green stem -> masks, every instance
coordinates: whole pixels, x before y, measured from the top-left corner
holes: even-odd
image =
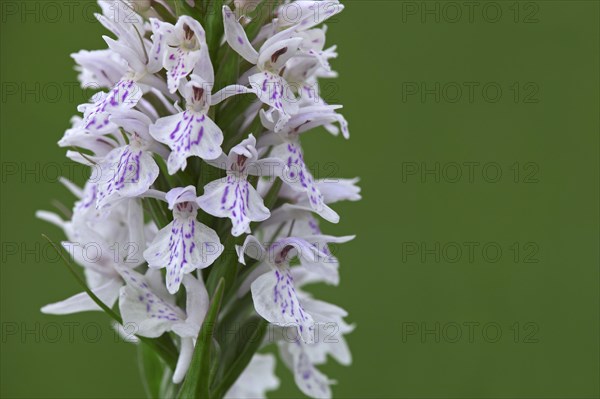
[[[211,353],[215,351],[212,349],[214,332],[216,327],[225,285],[225,281],[221,279],[214,292],[210,306],[201,328],[197,339],[193,357],[188,372],[181,389],[178,397],[188,399],[196,398],[210,399]]]
[[[152,217],[158,228],[161,229],[168,225],[170,221],[168,217],[165,213],[158,200],[154,198],[145,198],[144,200],[149,204]]]
[[[245,324],[255,328],[252,334],[245,342],[242,348],[236,355],[235,359],[232,364],[226,366],[227,371],[219,384],[212,393],[211,398],[220,399],[222,398],[236,381],[249,364],[252,358],[262,343],[267,330],[268,324],[263,318],[252,318]],[[246,327],[242,330],[246,331]]]

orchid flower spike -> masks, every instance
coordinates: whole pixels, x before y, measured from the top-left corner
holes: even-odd
[[[326,43],[327,27],[322,23],[344,9],[338,0],[288,0],[271,9],[255,0],[230,0],[215,17],[213,9],[186,1],[98,0],[101,12],[94,16],[108,31],[102,49],[73,52],[78,79],[83,88],[98,87],[98,91],[80,106],[58,143],[69,159],[89,169],[89,177],[82,187],[62,177],[61,182],[74,196],[74,206],[57,205],[58,211],[38,211],[35,216],[59,228],[61,244],[82,274],[80,293],[41,307],[45,314],[64,315],[87,311],[105,311],[125,340],[154,352],[152,368],[162,377],[158,396],[196,397],[201,386],[203,396],[225,398],[262,398],[280,386],[275,371],[277,358],[290,370],[301,393],[314,398],[331,398],[334,382],[319,369],[330,357],[346,366],[353,360],[345,336],[353,331],[346,310],[312,295],[305,287],[314,284],[340,287],[343,255],[336,247],[354,239],[354,235],[328,235],[326,222],[336,223],[341,219],[334,208],[339,201],[358,201],[361,197],[358,179],[322,179],[312,172],[305,158],[304,137],[321,127],[332,135],[351,136],[339,104],[328,104],[318,91],[322,80],[337,77],[329,62],[338,56],[337,46]],[[250,337],[241,333],[239,343],[213,331],[214,324],[228,328],[236,324],[255,329]],[[334,341],[322,342],[332,322],[337,327]],[[266,327],[281,335],[265,339]],[[271,354],[260,353],[269,346],[279,349]]]

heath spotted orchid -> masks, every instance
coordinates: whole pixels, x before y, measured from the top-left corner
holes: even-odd
[[[68,157],[90,171],[86,182],[61,181],[76,198],[73,209],[60,205],[58,212],[38,211],[37,216],[60,228],[65,238],[57,248],[84,292],[42,307],[42,313],[65,314],[88,311],[105,311],[125,341],[138,346],[143,381],[151,398],[262,398],[279,387],[275,354],[263,352],[273,346],[302,393],[313,398],[331,398],[333,381],[318,368],[331,357],[344,366],[353,360],[345,337],[355,328],[346,322],[347,312],[338,306],[316,298],[306,287],[317,283],[333,288],[340,285],[340,257],[336,247],[353,239],[354,235],[336,236],[321,232],[324,221],[336,223],[341,219],[332,206],[341,201],[359,201],[358,179],[318,178],[307,163],[301,141],[306,133],[320,129],[349,139],[348,124],[337,105],[329,105],[319,92],[320,80],[337,77],[329,62],[338,56],[335,46],[326,47],[327,20],[344,9],[337,0],[159,1],[99,0],[98,21],[110,32],[104,49],[73,53],[81,87],[101,89],[83,105],[58,143]],[[240,329],[246,334],[222,334]]]

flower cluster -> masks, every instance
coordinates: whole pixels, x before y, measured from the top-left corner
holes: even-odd
[[[153,350],[146,360],[161,368],[166,377],[155,394],[162,397],[261,397],[278,386],[273,355],[256,352],[276,343],[282,362],[292,371],[299,389],[309,397],[330,398],[332,381],[317,369],[330,356],[344,365],[352,361],[344,336],[354,328],[343,320],[348,314],[340,307],[314,298],[304,287],[317,283],[339,285],[339,266],[331,246],[350,241],[354,236],[336,237],[321,233],[319,219],[337,223],[340,216],[329,206],[337,201],[361,199],[356,179],[315,179],[305,162],[300,138],[307,132],[321,127],[332,134],[349,138],[348,126],[337,105],[329,105],[319,95],[319,79],[336,77],[328,62],[337,56],[335,46],[325,48],[326,21],[344,8],[337,0],[299,1],[235,0],[231,5],[220,1],[151,1],[99,0],[98,21],[113,34],[104,38],[108,49],[73,53],[82,86],[105,88],[81,106],[58,145],[68,148],[67,157],[90,168],[90,177],[82,189],[64,178],[63,183],[78,198],[71,212],[55,213],[40,210],[37,216],[62,228],[68,239],[61,244],[85,273],[85,292],[41,308],[52,315],[103,309],[115,318],[122,331],[132,327],[139,345]]]

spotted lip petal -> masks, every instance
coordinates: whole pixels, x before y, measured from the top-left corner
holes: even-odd
[[[249,80],[251,88],[255,93],[260,101],[270,106],[280,112],[280,116],[274,128],[275,132],[280,131],[290,118],[298,109],[297,100],[290,86],[282,77],[266,71],[249,76]]]
[[[294,379],[299,389],[306,395],[312,398],[325,399],[332,398],[330,384],[335,383],[318,370],[311,361],[308,355],[305,351],[306,346],[297,340],[290,342],[278,342],[280,356],[283,361],[294,374]]]
[[[297,113],[291,117],[289,121],[286,125],[284,131],[288,133],[299,134],[323,125],[332,135],[338,135],[340,129],[344,138],[349,140],[349,132],[348,123],[344,117],[335,111],[343,107],[336,105],[326,105],[319,96],[314,99],[303,99],[304,104],[299,109]],[[311,91],[315,89],[304,86],[302,92]],[[339,130],[334,124],[337,123],[341,126]]]
[[[155,124],[150,126],[150,135],[158,141],[168,145],[172,151],[167,161],[169,174],[173,174],[180,170],[184,170],[187,165],[187,159],[191,156],[197,156],[206,160],[212,160],[217,158],[221,153],[221,145],[223,141],[223,134],[220,128],[205,114],[189,110],[184,111],[184,112],[157,120]]]
[[[92,133],[99,134],[105,134],[113,132],[118,127],[109,120],[112,111],[121,109],[130,109],[137,105],[143,94],[141,88],[131,79],[122,79],[107,93],[100,93],[96,95],[94,104],[85,104],[79,108],[84,114],[83,127]]]
[[[154,338],[171,331],[181,337],[180,354],[173,375],[173,383],[180,383],[185,376],[192,358],[195,338],[198,334],[208,308],[209,300],[203,281],[187,274],[183,281],[186,291],[186,301],[185,312],[175,304],[175,296],[171,295],[166,291],[159,271],[150,269],[144,276],[132,270],[119,269],[120,274],[126,282],[126,286],[121,289],[119,306],[125,325],[132,324],[135,328],[134,334]]]
[[[214,216],[231,218],[232,224],[232,235],[237,237],[245,233],[250,233],[250,222],[255,221],[263,221],[269,218],[270,212],[264,205],[263,200],[254,187],[248,182],[247,177],[249,173],[260,171],[262,165],[257,162],[258,154],[256,147],[256,138],[252,134],[231,149],[228,156],[224,154],[210,164],[226,169],[228,175],[224,178],[213,181],[204,187],[204,194],[196,200],[198,205],[206,212]]]
[[[167,71],[168,88],[170,93],[174,93],[178,89],[180,80],[184,78],[192,72],[196,64],[200,59],[200,51],[188,51],[178,47],[176,48],[169,48],[165,53],[164,62],[164,66]]]
[[[163,295],[158,295],[151,287],[149,282],[145,276],[131,270],[119,270],[126,284],[121,290],[119,304],[121,314],[125,323],[133,323],[136,327],[136,334],[147,337],[154,338],[158,337],[167,331],[170,331],[175,323],[181,323],[185,321],[186,316],[184,312],[176,306]]]
[[[358,201],[362,198],[360,194],[361,190],[357,183],[361,180],[358,178],[351,179],[336,179],[334,182],[326,179],[317,181],[317,185],[324,197],[324,201],[328,204],[346,200],[351,201]]]
[[[294,354],[294,378],[296,383],[300,390],[310,397],[326,399],[332,397],[330,385],[333,383],[311,363],[309,358],[306,353],[299,351]]]
[[[83,127],[83,119],[74,116],[71,121],[72,123],[72,127],[66,130],[63,136],[57,144],[61,147],[78,147],[90,151],[93,155],[88,154],[87,158],[103,158],[113,149],[121,145],[119,141],[112,137],[108,136],[102,136],[91,133]],[[76,154],[84,160],[87,165],[89,161],[82,157],[80,153],[76,151]]]
[[[300,293],[301,298],[307,310],[310,310],[318,324],[319,331],[318,336],[329,336],[333,339],[325,340],[321,340],[312,345],[305,345],[304,349],[311,363],[316,364],[322,364],[326,363],[328,355],[332,356],[337,362],[343,365],[350,365],[352,362],[352,356],[344,336],[350,333],[354,330],[354,326],[346,323],[343,318],[347,316],[347,312],[335,305],[308,297],[306,294]]]
[[[252,283],[251,288],[252,296],[255,308],[258,314],[271,323],[279,326],[288,327],[296,327],[304,342],[313,343],[315,338],[313,333],[315,328],[312,316],[304,311],[297,297],[293,282],[293,278],[289,270],[287,267],[275,268],[259,277]]]
[[[94,172],[91,178],[97,181],[97,200],[96,207],[99,209],[109,205],[113,202],[126,197],[135,197],[140,195],[149,189],[159,175],[159,169],[151,154],[140,147],[135,145],[128,145],[126,146],[117,148],[109,153],[105,159]]]
[[[173,294],[178,291],[184,275],[194,270],[209,267],[222,252],[223,248],[215,231],[197,221],[194,213],[187,217],[175,216],[174,220],[164,228],[159,231],[152,243],[143,254],[150,268],[158,268],[167,267],[166,283],[168,291]],[[185,206],[191,206],[191,203],[184,203]]]
[[[297,142],[288,142],[275,146],[270,155],[284,161],[288,169],[281,178],[291,188],[296,191],[305,193],[311,208],[327,220],[336,223],[339,221],[339,216],[330,208],[325,204],[323,196],[319,190],[312,175],[305,164],[301,147]]]
[[[303,238],[291,237],[285,237],[274,242],[266,249],[256,237],[249,235],[246,238],[242,246],[237,246],[238,259],[240,263],[245,264],[244,255],[248,255],[254,259],[261,261],[266,261],[272,268],[276,269],[280,267],[288,266],[291,260],[297,256],[303,265],[317,263],[328,258],[328,254],[319,250],[320,249]]]
[[[205,186],[203,195],[197,199],[198,204],[205,212],[218,217],[227,217],[231,219],[232,223],[232,235],[237,237],[242,234],[251,232],[249,226],[252,221],[262,221],[267,219],[270,215],[269,210],[265,207],[262,199],[253,186],[243,177],[232,174],[224,178],[212,182]]]
[[[119,272],[126,284],[120,291],[119,307],[123,318],[124,325],[133,325],[135,334],[146,337],[155,338],[166,332],[172,331],[181,337],[180,354],[173,375],[173,382],[177,384],[182,381],[189,367],[193,353],[194,341],[198,334],[209,304],[208,294],[202,281],[190,275],[186,275],[183,281],[186,291],[186,303],[185,312],[175,304],[175,296],[171,295],[166,291],[159,271],[150,269],[144,276],[134,271],[120,268]]]

